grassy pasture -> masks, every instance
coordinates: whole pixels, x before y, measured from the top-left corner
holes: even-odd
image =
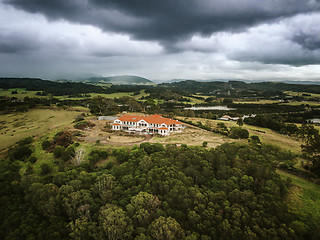
[[[191,126],[185,129],[180,133],[172,133],[171,135],[163,137],[161,136],[156,136],[152,138],[149,142],[151,143],[172,144],[186,144],[192,146],[201,146],[204,141],[208,142],[208,148],[213,148],[224,143],[231,142],[240,141],[238,140],[229,138],[220,134],[215,133]]]
[[[11,89],[3,90],[5,89],[0,89],[0,96],[15,97],[22,100],[25,97],[32,97],[45,98],[49,96],[44,96],[36,95],[37,92],[40,92],[38,91],[25,91],[27,90],[20,88],[16,88],[18,89]],[[99,95],[103,97],[110,98],[118,98],[124,96],[129,96],[134,98],[137,99],[141,98],[142,96],[146,96],[150,95],[144,91],[146,90],[141,90],[139,94],[138,95],[134,95],[133,96],[134,92],[121,92],[109,94],[99,93],[88,93],[88,95],[91,95],[91,98]],[[67,95],[63,95],[65,96],[54,96],[54,98],[57,98],[61,100],[78,100],[85,99],[85,97],[70,97]],[[10,92],[15,91],[19,92],[17,94],[13,94]]]
[[[284,149],[289,150],[295,153],[299,153],[300,151],[300,146],[302,142],[285,135],[281,134],[278,133],[272,130],[265,128],[253,126],[245,124],[241,127],[248,130],[251,136],[252,135],[257,135],[263,143],[272,144],[276,145]],[[216,127],[218,122],[223,122],[228,128],[233,127],[237,127],[238,125],[233,121],[228,121],[212,120],[200,118],[194,118],[188,117],[190,118],[186,118],[189,121],[193,121],[194,123],[201,122],[204,124],[209,124],[213,127]],[[179,118],[181,119],[185,119],[185,118],[181,117]],[[219,135],[220,137],[223,135]]]
[[[281,103],[281,105],[288,105],[295,106],[299,106],[303,104],[303,105],[307,105],[308,104],[310,106],[320,106],[320,102],[310,101],[303,101],[299,102],[293,102],[285,103]]]
[[[78,111],[73,111],[53,109],[35,109],[24,113],[13,113],[0,115],[0,149],[8,147],[16,142],[29,136],[41,135],[50,131],[51,129],[68,124],[73,121],[76,116],[81,113]]]
[[[44,96],[36,95],[37,92],[42,92],[40,91],[25,91],[27,90],[20,88],[16,88],[18,89],[11,89],[3,90],[5,89],[0,89],[0,97],[6,96],[9,97],[15,97],[19,99],[20,100],[24,99],[26,97],[36,97],[41,98],[46,97],[48,96]],[[10,92],[15,91],[19,92],[17,94],[13,94]]]
[[[303,221],[309,223],[309,227],[315,227],[319,228],[320,218],[320,186],[304,179],[294,175],[281,170],[277,170],[277,172],[283,179],[290,178],[294,186],[290,188],[290,191],[287,197],[287,200],[292,211],[298,214]]]
[[[285,93],[292,96],[302,96],[306,98],[309,98],[320,97],[320,94],[313,93],[303,92],[298,92],[288,91],[283,92]],[[303,96],[303,94],[309,94],[312,96]]]
[[[90,93],[86,94],[91,96],[91,98],[98,96],[101,96],[107,98],[112,98],[112,99],[121,97],[126,96],[132,97],[136,99],[136,100],[142,97],[142,96],[146,96],[150,95],[146,93],[145,90],[141,90],[139,94],[138,95],[134,95],[133,96],[134,92],[121,92],[109,94],[99,93]],[[85,97],[77,97],[59,96],[61,97],[56,97],[62,100],[78,100],[85,99]]]
[[[256,101],[245,100],[241,101],[243,100],[236,100],[238,101],[234,101],[234,103],[239,104],[270,104],[279,103],[279,101],[277,100],[254,100]]]

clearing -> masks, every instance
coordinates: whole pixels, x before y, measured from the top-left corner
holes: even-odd
[[[262,143],[272,144],[276,145],[284,149],[289,150],[295,153],[300,153],[300,146],[302,143],[302,141],[297,139],[293,139],[293,138],[286,135],[280,134],[274,131],[267,128],[258,127],[245,124],[241,127],[249,131],[250,135],[258,135]],[[191,117],[178,117],[178,119],[183,119],[188,121],[192,121],[194,123],[201,122],[205,125],[209,125],[214,128],[217,126],[217,123],[221,122],[225,124],[228,128],[233,127],[238,127],[238,125],[233,121],[212,120],[208,119]],[[222,135],[217,135],[221,138],[223,138]],[[230,140],[234,141],[233,139]],[[229,139],[231,138],[226,138]]]
[[[74,118],[82,113],[80,110],[76,111],[72,110],[54,109],[34,109],[24,113],[18,112],[0,115],[0,150],[8,147],[20,140],[30,136],[42,135],[50,131],[51,129],[69,124],[74,120]]]
[[[320,186],[309,181],[284,171],[277,169],[277,173],[283,178],[290,178],[294,186],[291,187],[287,199],[291,210],[299,215],[302,221],[308,223],[309,227],[314,228],[318,228],[320,221]]]

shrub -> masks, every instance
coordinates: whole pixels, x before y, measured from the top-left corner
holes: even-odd
[[[151,154],[157,152],[163,151],[164,149],[163,145],[159,143],[151,144],[147,142],[145,142],[140,144],[140,149],[143,149],[146,153]]]
[[[236,139],[247,139],[249,136],[249,132],[245,129],[243,129],[239,127],[234,127],[233,129],[232,127],[229,135],[229,137]]]
[[[65,154],[65,148],[61,146],[56,146],[53,152],[53,154],[55,158],[59,158],[62,157],[63,154]]]
[[[118,148],[120,149],[115,149],[113,150],[113,154],[120,163],[122,163],[128,161],[129,157],[129,154],[127,150],[122,148]]]
[[[66,161],[70,159],[75,156],[75,151],[74,147],[70,146],[63,152],[62,153],[62,158],[65,162]]]
[[[24,145],[31,144],[33,142],[33,138],[31,136],[29,137],[28,137],[24,139],[17,142],[18,145]]]
[[[51,142],[48,140],[46,140],[42,142],[42,148],[43,150],[47,150],[51,145]]]
[[[74,126],[74,128],[83,130],[87,128],[91,128],[91,127],[95,126],[95,124],[91,122],[85,121],[79,121],[81,122],[77,122]]]
[[[30,163],[34,163],[38,160],[37,159],[34,155],[33,153],[32,156],[31,154],[28,160]]]
[[[72,136],[70,132],[68,131],[63,131],[58,133],[54,136],[53,140],[54,138],[55,145],[59,145],[64,147],[65,148],[66,148],[71,144],[73,143],[72,138]]]
[[[79,122],[84,120],[83,115],[78,115],[80,116],[77,116],[73,122],[74,123]]]
[[[43,175],[45,175],[51,172],[52,169],[51,168],[47,163],[44,163],[40,165],[41,170],[40,174]]]
[[[12,155],[15,160],[22,160],[29,157],[30,156],[32,152],[30,148],[28,147],[30,146],[23,145],[19,145],[15,147],[12,151]]]
[[[249,142],[255,144],[260,145],[261,143],[260,138],[258,137],[259,136],[254,135],[250,136],[250,138],[248,140]]]
[[[204,141],[202,144],[203,147],[207,147],[208,143],[209,142]]]
[[[96,163],[100,160],[105,159],[108,157],[108,153],[107,151],[99,150],[93,150],[89,155],[89,161],[92,165]]]
[[[188,147],[187,144],[181,144],[181,148],[187,149],[186,148]]]

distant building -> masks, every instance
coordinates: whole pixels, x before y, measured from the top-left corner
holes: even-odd
[[[152,134],[157,133],[161,135],[169,135],[173,132],[181,132],[184,127],[182,123],[177,120],[166,118],[156,114],[150,116],[144,117],[146,116],[139,116],[125,115],[119,118],[115,119],[112,124],[112,130],[122,130],[128,132],[143,134]]]
[[[240,118],[238,117],[236,117],[232,118],[232,117],[228,115],[225,115],[220,118],[218,118],[218,120],[229,121],[236,121]]]
[[[232,119],[229,115],[225,115],[220,118],[218,120],[230,121]]]

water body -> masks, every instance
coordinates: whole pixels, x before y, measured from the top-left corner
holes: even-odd
[[[236,108],[229,108],[225,106],[211,106],[207,107],[195,107],[185,108],[183,109],[190,110],[195,110],[193,111],[202,110],[220,110],[227,111],[236,110]]]

